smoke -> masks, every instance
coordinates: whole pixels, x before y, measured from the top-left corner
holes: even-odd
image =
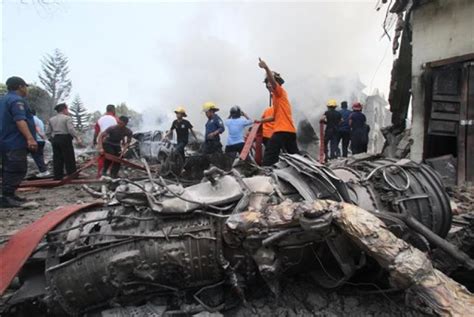
[[[153,105],[147,108],[143,128],[167,129],[174,118],[173,110],[177,106],[185,106],[190,120],[198,130],[202,130],[206,119],[201,110],[202,103],[213,100],[220,108],[220,116],[225,119],[231,106],[238,105],[253,118],[259,118],[268,103],[268,94],[263,83],[264,72],[257,67],[258,57],[262,57],[271,68],[281,73],[286,82],[284,86],[287,90],[292,104],[295,121],[307,118],[316,128],[318,119],[326,109],[325,105],[328,98],[351,102],[363,99],[364,85],[359,77],[363,73],[366,83],[372,77],[380,57],[380,49],[375,49],[381,30],[374,20],[376,13],[372,4],[362,3],[229,3],[221,5],[215,3],[200,5],[196,12],[183,25],[179,37],[172,40],[161,40],[156,43],[153,58],[159,62],[160,68],[155,70],[161,78],[152,92]],[[388,80],[381,82],[388,87]]]

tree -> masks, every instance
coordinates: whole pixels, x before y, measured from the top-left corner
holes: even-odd
[[[72,87],[72,83],[68,76],[69,75],[68,60],[66,56],[60,52],[57,48],[52,55],[48,54],[42,59],[42,72],[39,77],[41,83],[52,98],[52,103],[50,107],[50,116],[52,116],[54,106],[58,103],[66,99],[69,95]]]
[[[117,117],[121,116],[125,116],[129,117],[130,121],[129,126],[132,127],[136,128],[141,124],[143,117],[142,119],[142,114],[135,111],[135,110],[131,109],[127,106],[125,102],[120,102],[116,107],[116,113]]]
[[[88,114],[86,109],[83,104],[79,96],[80,95],[76,95],[69,109],[75,127],[80,131],[82,131],[88,126],[90,118],[90,114]]]
[[[45,120],[49,120],[51,115],[50,111],[51,107],[51,104],[53,104],[53,100],[49,94],[45,90],[38,86],[30,84],[28,88],[28,95],[26,99],[30,108],[35,109],[37,113],[37,116]]]
[[[7,92],[7,88],[5,84],[0,83],[0,97],[5,95]]]

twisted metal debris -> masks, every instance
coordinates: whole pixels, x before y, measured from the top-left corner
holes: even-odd
[[[152,311],[158,316],[179,312],[187,314],[222,311],[246,302],[246,290],[263,281],[274,294],[280,293],[279,279],[282,275],[306,273],[319,285],[326,288],[336,288],[347,281],[362,268],[390,271],[392,284],[397,288],[418,290],[418,300],[426,311],[438,314],[463,314],[472,311],[473,297],[464,287],[433,268],[424,254],[413,247],[423,250],[440,247],[460,264],[472,269],[473,260],[443,239],[451,226],[451,211],[448,197],[436,173],[426,166],[407,161],[374,159],[331,169],[311,159],[297,155],[283,155],[276,167],[265,169],[245,165],[226,171],[213,167],[203,173],[204,177],[200,183],[186,187],[181,184],[148,173],[148,179],[140,181],[124,180],[115,181],[116,191],[105,196],[111,198],[106,206],[87,210],[69,218],[50,232],[31,259],[37,269],[24,280],[22,285],[10,301],[7,315],[19,316],[26,311],[36,311],[58,316],[100,313],[105,316],[144,315]],[[433,278],[446,283],[445,289],[426,287]],[[32,284],[41,291],[31,295]]]

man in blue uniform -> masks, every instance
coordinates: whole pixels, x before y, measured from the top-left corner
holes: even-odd
[[[35,125],[33,115],[28,105],[24,99],[28,93],[28,86],[22,78],[18,77],[10,77],[6,82],[8,93],[0,99],[0,150],[2,157],[2,197],[0,203],[1,208],[21,207],[25,200],[17,196],[15,192],[19,185],[26,175],[27,171],[27,156],[28,152],[35,152],[38,146],[36,139]]]
[[[205,141],[202,148],[204,154],[222,153],[222,145],[220,141],[220,136],[225,130],[224,124],[222,120],[216,113],[219,110],[215,104],[211,102],[206,102],[203,107],[203,110],[207,116],[208,120],[205,126]]]
[[[338,148],[340,143],[342,139],[342,156],[347,158],[348,154],[348,147],[350,142],[351,136],[351,130],[349,124],[349,118],[352,112],[352,111],[348,110],[348,105],[346,101],[341,102],[341,110],[339,110],[340,115],[341,113],[342,120],[339,126],[338,133]]]

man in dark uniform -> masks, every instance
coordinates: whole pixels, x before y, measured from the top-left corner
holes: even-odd
[[[366,123],[366,118],[362,111],[362,104],[358,102],[355,102],[352,107],[353,111],[349,118],[349,122],[351,129],[351,148],[352,154],[356,154],[363,153],[367,152],[370,127]]]
[[[203,106],[203,110],[205,113],[208,120],[205,126],[205,141],[202,148],[203,153],[206,154],[222,153],[222,145],[220,141],[220,136],[225,130],[224,124],[222,120],[216,113],[219,109],[214,103],[210,102],[206,102]]]
[[[186,110],[182,107],[178,107],[175,112],[177,119],[173,121],[171,127],[169,131],[165,137],[168,138],[172,135],[173,130],[175,130],[177,135],[177,144],[175,148],[177,152],[181,155],[184,160],[185,157],[185,148],[188,143],[189,139],[189,132],[193,133],[193,137],[197,140],[192,124],[187,120],[183,117],[187,117]]]
[[[337,101],[334,99],[330,99],[327,104],[328,111],[326,111],[320,121],[326,124],[324,140],[325,149],[324,147],[325,155],[325,160],[337,158],[338,154],[338,128],[341,122],[342,118],[341,114],[336,110],[337,105]],[[328,158],[328,147],[329,143],[331,148],[330,151],[330,155]]]
[[[19,185],[26,175],[27,171],[27,155],[29,151],[33,152],[37,150],[38,145],[36,141],[36,130],[33,115],[28,105],[24,99],[28,93],[28,86],[22,78],[18,77],[10,77],[6,82],[8,92],[0,101],[0,150],[2,157],[2,196],[0,204],[2,208],[20,207],[24,204],[25,200],[17,196],[15,192]]]
[[[65,103],[61,103],[55,106],[55,110],[57,114],[49,119],[49,124],[46,131],[46,134],[50,139],[53,151],[53,172],[55,180],[61,180],[64,176],[64,170],[66,170],[66,175],[71,175],[75,173],[77,169],[73,143],[73,139],[76,139],[79,145],[83,145],[80,137],[74,126],[72,118],[69,112],[68,107]]]
[[[125,116],[120,116],[117,125],[107,128],[104,132],[99,135],[99,151],[101,155],[108,153],[118,157],[122,154],[122,149],[127,148],[131,141],[133,133],[127,126],[129,118]],[[106,159],[104,161],[103,176],[107,176],[108,169],[111,167],[110,176],[117,179],[120,168],[120,164]]]
[[[338,146],[342,139],[342,156],[347,158],[348,154],[348,148],[350,141],[351,136],[349,122],[349,118],[352,112],[353,111],[347,110],[348,106],[346,101],[341,102],[341,110],[339,110],[340,115],[341,113],[342,120],[339,126],[338,133]]]

